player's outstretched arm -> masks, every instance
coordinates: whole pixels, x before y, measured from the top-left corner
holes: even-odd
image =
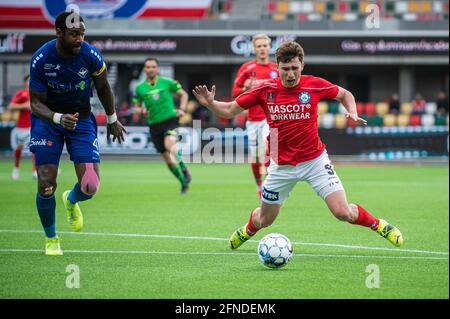
[[[346,118],[349,118],[355,122],[361,125],[367,125],[367,121],[359,117],[357,111],[355,99],[352,93],[347,90],[343,88],[339,87],[339,91],[336,97],[335,96],[335,100],[339,101],[346,109],[348,113],[345,114]]]
[[[196,86],[192,92],[199,102],[201,104],[208,108],[209,110],[218,115],[225,118],[232,118],[236,115],[244,111],[235,101],[229,102],[222,102],[214,100],[216,89],[215,85],[212,86],[211,91],[204,85],[200,86]]]
[[[31,108],[30,102],[18,103],[12,103],[12,102],[8,105],[7,109],[10,111],[11,111],[30,110]]]
[[[93,81],[99,98],[105,110],[108,117],[107,130],[107,138],[109,141],[110,135],[113,135],[113,143],[117,139],[120,144],[124,141],[124,135],[123,135],[126,131],[122,124],[118,121],[117,116],[115,112],[114,100],[114,96],[111,88],[107,79],[107,72],[105,69],[99,76],[93,77]]]
[[[46,120],[57,124],[61,124],[65,129],[72,130],[76,129],[76,124],[78,120],[78,113],[72,114],[63,114],[54,112],[48,108],[46,104],[47,94],[46,92],[37,92],[30,89],[30,100],[32,112],[37,116]]]

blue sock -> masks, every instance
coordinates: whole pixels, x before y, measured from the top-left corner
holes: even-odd
[[[91,195],[87,195],[81,192],[81,189],[78,182],[77,182],[72,189],[69,194],[68,199],[70,203],[75,204],[80,201],[83,201],[91,199],[92,197]]]
[[[54,195],[49,197],[45,197],[37,193],[36,198],[36,205],[41,222],[45,232],[46,236],[50,238],[56,236],[55,215],[56,202]]]

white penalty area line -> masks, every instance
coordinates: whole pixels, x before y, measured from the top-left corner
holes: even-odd
[[[165,255],[232,255],[255,256],[256,253],[228,252],[176,252],[154,251],[143,251],[129,250],[125,251],[115,250],[64,250],[63,253],[97,254],[141,254],[148,255],[150,254]],[[293,254],[294,257],[311,257],[334,258],[353,258],[362,259],[366,258],[379,259],[402,259],[425,260],[444,260],[448,261],[448,257],[432,257],[410,256],[381,256],[359,255],[326,254]],[[44,253],[44,251],[39,249],[0,249],[0,253]]]
[[[128,237],[158,238],[179,239],[201,240],[214,241],[228,241],[228,238],[207,237],[193,236],[167,235],[149,234],[112,233],[88,232],[79,232],[59,231],[58,233],[62,234],[92,236]],[[449,255],[448,252],[410,249],[392,248],[376,247],[353,245],[338,244],[318,243],[297,242],[293,241],[292,245],[317,246],[322,247],[345,248],[351,249],[372,250],[385,251],[415,253],[424,254]],[[0,233],[43,233],[42,231],[34,230],[22,230],[0,229]],[[250,240],[247,242],[260,242],[257,240]]]

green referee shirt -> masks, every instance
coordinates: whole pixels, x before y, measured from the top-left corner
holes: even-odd
[[[143,102],[148,112],[148,124],[150,125],[155,124],[176,116],[175,106],[173,96],[172,94],[180,90],[182,85],[178,81],[168,78],[158,76],[154,85],[149,84],[146,79],[138,84],[135,90],[135,96],[132,102],[141,103]]]

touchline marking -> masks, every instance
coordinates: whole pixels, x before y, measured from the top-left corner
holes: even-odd
[[[256,253],[228,252],[175,252],[153,251],[139,251],[131,250],[127,251],[103,250],[63,250],[64,253],[110,254],[149,254],[172,255],[239,255],[254,256]],[[444,260],[448,261],[448,257],[432,257],[410,256],[388,256],[354,255],[330,254],[293,254],[294,257],[314,257],[337,258],[365,258],[398,259],[432,260]],[[4,252],[7,253],[11,252],[14,253],[44,253],[44,251],[39,249],[4,249],[0,249],[0,253]]]
[[[59,231],[58,233],[71,235],[100,236],[123,237],[133,237],[156,238],[184,239],[218,241],[228,241],[228,238],[207,237],[193,236],[165,235],[149,234],[110,233],[88,232],[79,232]],[[449,255],[448,252],[431,251],[425,250],[408,249],[392,248],[376,247],[352,245],[320,243],[315,243],[297,242],[293,241],[292,244],[299,245],[311,246],[334,247],[354,249],[376,250],[385,251],[400,252],[417,253],[428,254]],[[43,233],[42,231],[34,230],[18,230],[0,229],[0,233]],[[257,240],[248,240],[248,242],[260,242]]]

